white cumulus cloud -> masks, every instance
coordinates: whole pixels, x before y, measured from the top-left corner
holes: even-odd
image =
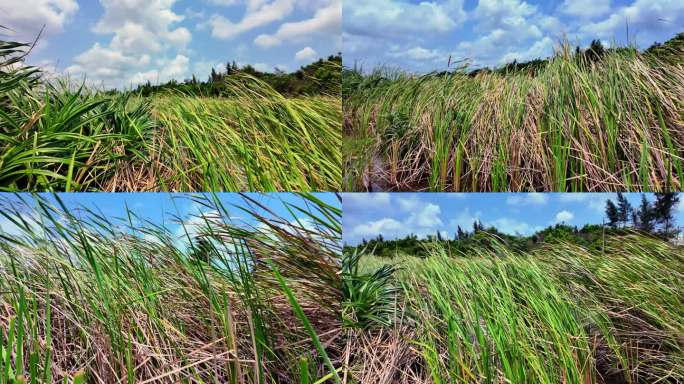
[[[558,223],[567,223],[571,221],[574,217],[574,214],[569,211],[565,210],[558,212],[555,217],[555,222]]]
[[[592,23],[583,24],[579,29],[580,35],[589,38],[597,38],[610,39],[619,35],[623,37],[627,25],[631,31],[638,33],[629,38],[637,37],[642,39],[644,43],[649,44],[653,42],[652,32],[660,30],[676,30],[676,26],[684,25],[684,2],[673,0],[635,0],[632,4],[621,7],[612,12],[605,18]]]
[[[390,193],[377,192],[379,193],[342,193],[342,206],[345,211],[360,211],[376,209],[382,210],[390,207],[391,197]]]
[[[463,8],[463,0],[431,1],[424,1],[417,3],[400,0],[360,0],[345,2],[344,19],[345,30],[355,35],[376,36],[400,36],[406,34],[418,32],[439,33],[445,33],[453,30],[466,19],[466,13]]]
[[[147,82],[161,82],[187,75],[189,58],[180,52],[188,45],[192,38],[190,31],[183,27],[174,27],[175,24],[183,20],[184,16],[174,13],[172,9],[177,0],[100,0],[104,10],[104,14],[93,27],[93,32],[105,35],[113,34],[111,41],[105,46],[97,42],[90,48],[75,57],[71,65],[64,70],[70,75],[85,76],[90,84],[102,84],[106,87],[122,87]],[[153,63],[152,56],[159,58]]]
[[[251,6],[248,6],[244,15],[241,20],[235,22],[228,19],[222,15],[214,14],[208,22],[213,36],[221,39],[231,39],[241,34],[254,29],[277,21],[282,20],[292,13],[294,9],[294,0],[275,0],[271,2],[255,1],[250,2]]]
[[[386,237],[399,234],[403,227],[402,223],[394,219],[388,218],[382,218],[382,219],[357,225],[351,230],[349,234],[361,238],[369,239],[378,235],[382,235]]]
[[[342,8],[340,1],[334,1],[326,6],[317,10],[314,14],[312,18],[300,21],[283,23],[274,34],[261,34],[255,38],[254,43],[263,48],[273,47],[281,44],[284,42],[292,42],[305,41],[315,35],[324,35],[336,37],[340,35],[341,28]]]
[[[514,193],[516,194],[511,194],[507,197],[506,202],[509,205],[543,205],[547,203],[549,198],[548,194],[542,193]]]
[[[401,58],[422,61],[435,61],[442,60],[446,62],[449,55],[437,49],[430,49],[419,46],[416,46],[405,49],[401,49],[391,50],[388,54],[389,56],[397,58]]]
[[[441,217],[441,209],[437,204],[427,203],[415,197],[397,197],[397,200],[387,205],[386,210],[396,206],[405,213],[404,217],[398,219],[387,217],[376,220],[367,221],[351,225],[351,230],[344,232],[344,236],[347,241],[353,241],[373,238],[380,234],[387,238],[403,237],[412,234],[422,237],[430,235],[436,235],[443,223]],[[359,207],[353,206],[347,196],[356,196],[351,199],[367,207],[369,203],[380,201],[384,205],[383,198],[372,198],[368,201],[360,200],[365,196],[372,196],[378,194],[343,194],[343,209],[346,213],[352,210],[359,212]],[[441,233],[445,235],[446,231]]]
[[[561,12],[570,16],[578,17],[587,19],[600,17],[605,15],[610,12],[611,9],[610,0],[565,0],[561,6]]]
[[[312,48],[308,46],[300,50],[295,53],[295,60],[302,61],[310,61],[314,60],[318,57],[318,53]]]
[[[428,227],[435,227],[443,225],[442,221],[440,217],[441,212],[441,208],[435,204],[429,203],[411,213],[406,222],[409,226]]]
[[[12,30],[12,31],[3,30],[2,34],[9,34],[18,39],[24,41],[29,41],[34,39],[37,35],[42,27],[45,26],[44,35],[48,37],[56,33],[62,32],[65,26],[79,10],[79,6],[76,0],[1,0],[0,5],[0,24]]]

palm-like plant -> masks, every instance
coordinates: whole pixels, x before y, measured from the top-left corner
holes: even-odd
[[[389,265],[384,265],[370,273],[359,270],[359,262],[366,251],[355,249],[344,255],[342,262],[343,297],[342,312],[343,324],[348,327],[365,329],[376,326],[387,326],[391,325],[396,306],[396,296],[399,291],[398,287],[393,286],[393,277],[396,267]]]
[[[83,84],[75,88],[68,80],[50,81],[41,78],[41,71],[37,68],[25,65],[24,60],[30,49],[29,44],[0,40],[0,190],[8,191],[23,190],[58,190],[63,191],[101,189],[104,181],[114,173],[118,159],[145,161],[144,146],[153,126],[148,105],[144,102],[131,99],[131,93],[121,93],[111,96],[88,89]]]

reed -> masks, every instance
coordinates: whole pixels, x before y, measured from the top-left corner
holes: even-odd
[[[129,91],[102,91],[79,85],[68,79],[50,80],[43,77],[39,69],[26,66],[24,61],[29,45],[0,41],[0,191],[318,191],[339,190],[341,177],[341,102],[337,94],[286,98],[264,82],[247,74],[235,75],[225,79],[225,98],[204,98],[173,93],[144,97]],[[338,87],[327,87],[333,91]]]
[[[437,74],[417,75],[381,68],[369,74],[347,69],[343,75],[345,126],[344,150],[345,189],[352,191],[366,190],[493,191],[607,191],[630,190],[659,191],[667,189],[678,190],[683,180],[684,70],[678,62],[640,53],[633,49],[611,49],[598,60],[588,60],[574,53],[566,42],[543,67],[530,70],[469,72],[467,68]]]
[[[427,258],[405,256],[392,263],[402,269],[394,274],[394,285],[402,290],[395,299],[399,306],[391,325],[381,330],[370,328],[356,332],[347,349],[356,351],[350,368],[361,383],[372,382],[371,377],[389,378],[384,383],[493,383],[516,382],[557,383],[605,383],[678,382],[684,380],[684,311],[684,292],[680,283],[684,275],[684,260],[679,247],[657,239],[635,234],[608,239],[604,250],[592,251],[570,243],[553,244],[527,254],[514,252],[502,246],[453,254],[440,245],[429,246]],[[377,258],[370,258],[371,265],[379,266]]]
[[[340,309],[342,287],[339,276],[340,209],[323,202],[313,195],[303,194],[293,203],[247,195],[235,206],[227,206],[215,195],[186,196],[203,207],[204,214],[197,214],[194,227],[183,224],[180,238],[166,228],[147,221],[129,210],[122,219],[111,219],[90,208],[66,209],[57,196],[28,198],[22,195],[3,202],[0,212],[6,222],[13,222],[13,231],[0,231],[0,383],[38,382],[143,382],[310,383],[337,377],[342,347]],[[300,218],[298,222],[272,213],[275,204],[283,204]],[[253,224],[237,223],[229,219],[237,212]]]

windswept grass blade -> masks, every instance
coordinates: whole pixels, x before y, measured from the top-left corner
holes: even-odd
[[[23,376],[26,382],[152,382],[156,381],[250,383],[293,383],[325,377],[334,381],[342,344],[339,310],[341,285],[338,274],[340,253],[339,209],[307,194],[291,196],[287,208],[273,208],[286,202],[266,195],[246,195],[234,206],[223,203],[220,195],[185,196],[202,209],[180,217],[178,231],[150,222],[129,209],[121,218],[112,218],[93,208],[68,206],[58,195],[36,195],[30,198],[21,194],[0,200],[0,211],[12,226],[11,231],[0,227],[0,383],[8,384]],[[289,211],[299,215],[300,222],[276,213]],[[232,220],[236,206],[242,207],[240,221]],[[304,228],[304,219],[314,221],[319,224]],[[305,375],[300,361],[309,359]]]

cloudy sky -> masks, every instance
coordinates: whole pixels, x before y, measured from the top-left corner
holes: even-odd
[[[474,221],[478,220],[486,226],[494,226],[504,233],[529,235],[548,226],[561,222],[579,227],[589,223],[602,223],[604,215],[605,202],[609,197],[615,201],[615,194],[592,193],[473,193],[466,194],[454,193],[345,193],[343,195],[343,239],[346,244],[355,245],[363,239],[375,238],[380,233],[386,239],[406,236],[413,233],[421,237],[440,231],[444,237],[452,238],[459,224],[464,230],[471,230]],[[624,194],[635,208],[641,203],[641,193]],[[676,213],[678,223],[684,223],[684,204],[680,204]],[[653,200],[653,195],[647,194],[648,200]]]
[[[82,213],[81,208],[85,207],[101,214],[116,223],[127,220],[126,206],[140,218],[165,227],[179,239],[185,239],[183,227],[178,223],[178,218],[182,218],[190,232],[197,229],[196,225],[203,226],[204,222],[201,216],[215,217],[213,212],[203,205],[194,201],[190,197],[198,194],[166,193],[60,193],[59,197],[77,218]],[[302,225],[308,225],[305,215],[300,213],[296,217],[284,206],[284,202],[304,207],[304,202],[298,195],[289,193],[274,193],[270,194],[248,193],[249,196],[267,207],[276,215],[289,221],[302,220]],[[255,220],[234,206],[247,207],[245,201],[236,193],[218,193],[217,195],[228,212],[233,223],[243,225],[256,225]],[[21,234],[20,230],[8,219],[0,215],[0,233]],[[340,207],[339,201],[333,193],[316,193],[315,196],[330,205]],[[3,194],[0,198],[0,208],[17,201],[18,197],[12,194]],[[266,217],[272,217],[270,213],[258,207],[257,212]],[[32,205],[33,201],[30,194],[19,194]],[[55,202],[51,194],[40,194],[49,200]]]
[[[90,83],[112,87],[121,87],[148,81],[155,83],[175,79],[182,80],[195,74],[202,78],[208,77],[212,66],[224,68],[227,61],[250,64],[261,70],[272,70],[276,67],[283,70],[292,71],[321,57],[336,53],[341,50],[341,0],[3,0],[0,4],[0,25],[11,28],[12,32],[3,31],[1,38],[6,38],[8,34],[21,41],[33,41],[43,25],[45,29],[42,37],[29,59],[29,63],[43,66],[48,70],[66,73],[79,78],[86,74]]]
[[[600,39],[608,45],[612,43],[625,44],[627,40],[626,25],[629,25],[629,41],[642,47],[648,47],[655,41],[663,42],[682,30],[684,23],[684,1],[677,0],[416,0],[343,0],[343,41],[345,65],[350,66],[357,64],[367,70],[378,65],[398,66],[402,68],[420,72],[446,69],[450,54],[456,60],[469,59],[472,66],[497,66],[515,59],[519,61],[550,56],[555,46],[565,35],[571,43],[586,46],[593,39]]]

